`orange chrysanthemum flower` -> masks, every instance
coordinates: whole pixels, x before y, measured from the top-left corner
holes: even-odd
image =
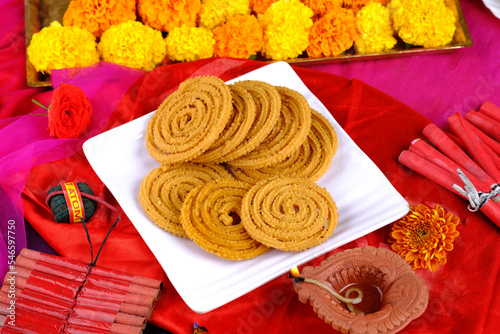
[[[320,16],[324,15],[328,12],[332,11],[336,11],[342,7],[343,5],[343,0],[302,0],[303,3],[307,6],[313,10],[314,14]]]
[[[344,8],[339,9],[341,10],[329,12],[314,23],[309,32],[309,45],[306,50],[309,57],[319,57],[324,56],[326,57],[337,56],[352,47],[354,41],[359,35],[356,26],[356,17],[352,11]]]
[[[231,18],[225,23],[217,27],[212,30],[215,40],[214,55],[221,57],[248,58],[256,53],[261,49],[263,41],[263,30],[256,17],[252,15],[238,15]]]
[[[459,222],[459,218],[452,215],[437,205],[432,209],[420,203],[417,207],[410,204],[410,212],[401,219],[393,224],[391,228],[389,241],[392,249],[406,260],[414,269],[419,268],[427,268],[432,271],[436,271],[439,265],[444,265],[447,261],[447,252],[453,250],[453,241],[459,234],[456,228]]]
[[[122,1],[114,0],[71,0],[62,20],[64,26],[74,26],[91,32],[94,36],[99,37],[108,29],[113,25],[116,25],[131,20],[136,21],[136,0],[126,0]]]
[[[252,11],[258,14],[262,14],[263,13],[267,10],[270,5],[280,0],[250,0],[250,7]]]
[[[169,32],[174,28],[184,25],[188,27],[196,27],[197,22],[201,9],[201,0],[138,0],[137,9],[139,15],[142,19],[143,23],[148,26],[164,32]]]

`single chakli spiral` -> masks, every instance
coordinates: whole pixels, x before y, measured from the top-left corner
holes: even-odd
[[[254,184],[261,180],[268,179],[278,175],[285,176],[301,177],[316,181],[325,174],[331,164],[332,160],[336,153],[338,146],[338,140],[335,130],[329,121],[325,117],[315,110],[311,109],[311,128],[305,142],[289,157],[282,161],[267,167],[258,168],[254,169],[250,168],[233,168],[231,171],[237,180]]]
[[[263,142],[273,129],[279,117],[281,105],[281,97],[276,87],[265,82],[254,80],[246,80],[234,83],[234,87],[240,87],[246,89],[251,96],[256,106],[256,115],[253,123],[245,139],[235,148],[230,152],[221,157],[221,161],[231,161],[245,155],[254,149],[262,142]]]
[[[245,196],[242,203],[242,222],[248,233],[256,240],[269,247],[290,251],[301,251],[320,244],[327,240],[337,226],[338,218],[337,207],[330,194],[325,190],[312,181],[301,178],[278,178],[260,181],[251,188]]]
[[[228,123],[226,127],[215,143],[206,151],[192,161],[199,162],[224,162],[225,160],[224,156],[231,152],[247,138],[247,134],[251,129],[256,116],[256,105],[252,97],[244,87],[233,85],[229,85],[231,93],[233,106],[231,111],[231,115]]]
[[[249,153],[237,159],[232,160],[228,162],[230,166],[242,168],[257,168],[269,166],[279,162],[288,157],[302,145],[308,135],[311,125],[311,110],[307,101],[303,95],[294,90],[284,87],[275,86],[281,97],[281,103],[280,116],[268,136],[253,150]]]
[[[151,157],[162,163],[171,164],[189,161],[205,152],[218,138],[228,123],[232,107],[230,89],[220,78],[209,76],[202,76],[189,79],[181,83],[178,89],[163,101],[148,124],[146,135],[146,145]]]
[[[181,223],[189,237],[203,249],[220,257],[231,260],[240,260],[251,259],[266,252],[269,248],[256,241],[249,235],[240,221],[241,211],[241,202],[251,185],[234,180],[221,180],[211,182],[193,189],[186,198],[181,211]]]
[[[140,202],[148,217],[165,230],[177,236],[188,237],[183,228],[180,222],[180,214],[183,202],[191,190],[200,185],[220,179],[234,179],[222,166],[215,164],[197,164],[188,162],[172,165],[164,165],[151,171],[144,179],[141,184],[139,195]]]

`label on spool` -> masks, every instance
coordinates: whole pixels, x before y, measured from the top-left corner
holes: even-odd
[[[75,183],[71,182],[67,182],[62,185],[62,189],[65,197],[68,208],[70,223],[79,223],[83,220],[85,216],[85,212],[81,195],[79,190]]]

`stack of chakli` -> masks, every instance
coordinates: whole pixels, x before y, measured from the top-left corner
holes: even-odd
[[[322,115],[310,107],[305,97],[295,90],[256,80],[247,80],[229,84],[214,76],[201,76],[191,78],[181,83],[178,89],[165,99],[151,118],[146,131],[146,146],[151,156],[162,164],[144,178],[140,188],[139,199],[148,217],[167,232],[192,240],[205,250],[225,259],[240,260],[254,258],[272,248],[288,251],[300,251],[321,244],[333,233],[338,221],[337,206],[328,191],[315,183],[329,168],[338,146],[337,135],[331,123]]]
[[[0,333],[18,333],[18,328],[30,329],[29,333],[102,333],[141,334],[144,329],[161,291],[163,281],[130,274],[93,265],[74,260],[23,248],[17,257],[14,265],[4,278],[0,296]]]

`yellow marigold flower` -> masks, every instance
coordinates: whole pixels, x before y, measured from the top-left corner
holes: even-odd
[[[453,41],[457,43],[465,43],[466,41],[466,37],[460,22],[456,0],[444,0],[445,3],[447,7],[449,7],[452,11],[456,19],[455,21],[455,25],[456,29],[454,34]]]
[[[392,49],[397,42],[393,35],[394,35],[394,31],[392,27],[392,20],[390,12],[388,8],[378,3],[370,3],[356,13],[358,30],[361,36],[353,42],[357,54],[377,53]]]
[[[281,60],[295,58],[303,53],[309,43],[309,30],[313,23],[312,19],[313,11],[298,0],[280,0],[270,6],[264,14],[259,14],[258,19],[262,26],[264,31],[264,39],[261,54],[268,59]]]
[[[131,20],[136,20],[136,0],[71,0],[62,20],[64,26],[75,26],[89,31],[99,38],[105,30],[109,29],[110,26]]]
[[[58,22],[54,20],[49,27],[45,27],[33,35],[30,44],[27,49],[28,58],[38,72],[50,74],[52,69],[58,69],[78,67],[86,67],[99,62],[99,55],[96,48],[97,45],[95,36],[86,30],[75,27],[64,27]]]
[[[250,7],[252,11],[258,14],[262,14],[263,13],[267,10],[270,5],[280,0],[250,0]]]
[[[303,3],[307,6],[313,10],[314,14],[320,16],[324,15],[328,12],[332,11],[336,11],[342,7],[343,5],[343,0],[302,0]]]
[[[197,23],[198,18],[201,8],[201,0],[138,0],[137,9],[143,23],[146,25],[161,31],[170,32],[173,28],[185,25],[189,27],[195,27]]]
[[[161,32],[145,25],[137,21],[129,21],[113,26],[104,32],[98,45],[98,50],[103,60],[125,66],[149,71],[155,68],[164,58],[166,54],[166,43],[162,36]]]
[[[354,41],[359,35],[356,26],[356,18],[353,12],[349,9],[341,8],[340,10],[330,12],[325,15],[315,22],[310,31],[309,41],[310,43],[307,48],[307,52],[310,57],[319,57],[324,56],[326,57],[337,56],[352,47]]]
[[[436,271],[439,265],[444,265],[447,261],[447,252],[453,250],[453,243],[455,238],[460,235],[456,228],[460,220],[437,205],[432,209],[420,203],[417,207],[410,204],[410,212],[391,226],[389,241],[392,249],[406,260],[414,269],[421,268],[427,268],[432,271]]]
[[[241,15],[250,14],[250,0],[202,0],[202,5],[201,9],[199,22],[199,26],[211,30],[222,23],[226,22],[230,17],[237,15]]]
[[[252,55],[254,55],[262,48],[263,34],[262,28],[254,15],[239,15],[231,18],[226,22],[212,30],[215,40],[214,55],[221,57],[248,58]]]
[[[393,0],[387,5],[393,16],[394,24],[394,28],[398,33],[399,37],[406,43],[419,46],[430,47],[436,47],[443,46],[451,42],[456,28],[455,23],[456,18],[452,10],[445,5],[444,0]]]
[[[212,31],[201,27],[193,27],[182,26],[182,27],[173,29],[166,38],[167,50],[167,55],[170,60],[175,61],[193,61],[195,60],[209,58],[213,56],[214,46],[215,42]]]

